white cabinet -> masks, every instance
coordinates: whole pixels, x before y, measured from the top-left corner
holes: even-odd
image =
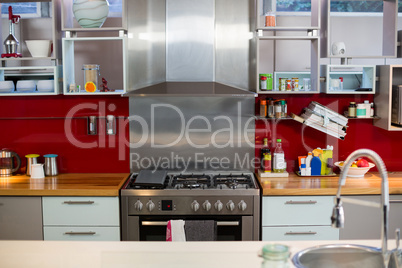
[[[121,95],[127,91],[127,83],[128,79],[127,72],[127,13],[129,12],[127,8],[127,1],[123,0],[119,1],[117,11],[109,9],[109,14],[103,25],[99,28],[84,28],[79,25],[73,14],[72,8],[73,4],[73,0],[63,0],[61,7],[62,19],[61,23],[65,36],[62,40],[63,72],[63,93],[66,95]],[[97,87],[95,92],[89,92],[85,90],[84,65],[99,65],[99,70],[97,78]],[[103,77],[107,82],[107,86],[111,91],[106,91],[101,87]],[[70,90],[70,85],[73,85],[74,90]]]
[[[280,94],[284,93],[289,94],[293,94],[320,93],[319,61],[320,37],[319,31],[320,27],[320,1],[311,1],[311,21],[310,25],[306,25],[282,26],[277,23],[275,27],[268,27],[264,26],[265,18],[262,4],[267,5],[272,1],[262,0],[257,4],[257,9],[256,32],[257,30],[256,42],[257,82],[256,84],[258,87],[256,92],[260,94]],[[299,77],[298,72],[301,75],[306,73],[307,70],[310,74],[311,91],[261,91],[258,85],[259,74],[263,74],[279,72],[291,72],[296,73],[294,77]],[[294,69],[296,65],[281,67],[280,60],[286,58],[286,60],[293,59],[292,63],[306,62],[296,57],[309,54],[309,62],[308,66],[299,67]],[[275,85],[274,89],[279,88]]]
[[[6,92],[0,92],[0,96],[13,96],[30,95],[34,96],[43,95],[54,95],[60,93],[59,88],[61,76],[61,67],[58,62],[61,56],[60,49],[61,32],[59,26],[60,4],[60,0],[41,0],[33,1],[27,0],[26,2],[36,4],[38,9],[49,13],[49,17],[27,18],[21,18],[15,26],[14,34],[20,43],[16,52],[21,53],[22,57],[18,57],[0,58],[1,65],[0,70],[0,81],[13,81],[15,90]],[[46,57],[32,57],[25,42],[29,40],[52,40],[52,52],[50,56]],[[34,80],[35,86],[34,90],[17,90],[17,82],[21,80]],[[36,88],[39,80],[52,80],[45,83],[53,83],[53,89],[45,88],[39,86],[39,90]],[[7,29],[4,26],[9,24],[8,15],[1,18],[2,29]],[[10,3],[21,1],[10,0],[0,3],[3,7]],[[2,41],[9,34],[7,30],[2,32]],[[14,15],[20,15],[14,9]]]
[[[376,109],[376,115],[380,118],[374,121],[374,125],[389,131],[402,131],[402,126],[397,126],[392,124],[392,104],[395,97],[392,93],[393,86],[402,85],[402,65],[384,65],[379,67],[378,65],[377,70],[379,74],[379,85],[378,92],[375,96],[374,101],[376,105],[380,109]]]
[[[120,241],[119,201],[119,197],[43,197],[43,218],[44,240],[85,240],[108,241]]]
[[[375,94],[376,88],[376,66],[374,65],[330,65],[326,65],[322,67],[324,68],[323,72],[325,76],[325,93],[330,94]]]
[[[333,206],[333,196],[264,196],[262,200],[262,240],[268,241],[293,240],[339,240],[339,230],[332,228],[330,219]]]
[[[0,240],[43,240],[42,223],[42,214],[41,197],[4,196],[0,196]]]

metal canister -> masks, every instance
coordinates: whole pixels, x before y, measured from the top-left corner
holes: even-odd
[[[55,154],[46,154],[48,155],[44,155],[45,161],[44,167],[45,169],[45,175],[48,176],[54,176],[58,175],[58,170],[56,161],[57,157],[57,155]]]
[[[25,156],[27,158],[26,175],[30,176],[31,174],[31,168],[33,164],[37,164],[38,163],[37,160],[40,155],[38,154],[29,154]]]

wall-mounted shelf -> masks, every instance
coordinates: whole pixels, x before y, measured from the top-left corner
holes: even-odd
[[[322,65],[322,73],[326,75],[324,92],[328,94],[375,94],[376,90],[376,65]],[[343,79],[343,85],[342,88],[339,80],[341,76]]]
[[[342,41],[333,39],[333,33],[331,33],[331,15],[330,6],[331,0],[321,0],[321,57],[324,58],[382,58],[397,57],[397,31],[398,13],[397,0],[391,0],[383,1],[382,26],[382,53],[378,55],[363,55],[359,54],[359,47],[355,47],[355,51],[351,51],[349,43],[346,43],[346,54],[341,56],[337,55],[332,55],[331,48],[332,50],[332,43]],[[374,36],[372,32],[370,32],[370,39]],[[356,43],[359,40],[355,39]]]
[[[62,38],[63,50],[63,92],[67,95],[111,95],[116,94],[120,95],[125,93],[127,88],[127,58],[125,52],[126,50],[127,36],[121,36],[119,37],[78,37]],[[98,78],[98,85],[102,84],[100,83],[103,76],[108,82],[108,87],[116,91],[102,92],[99,91],[99,86],[96,92],[86,92],[84,88],[84,72],[81,67],[85,64],[95,64],[100,65],[100,75]],[[84,47],[89,48],[92,44],[102,42],[110,49],[106,51],[97,51],[95,47],[92,46],[93,49],[88,51],[82,51],[80,48]],[[68,87],[72,84],[80,85],[81,89],[79,92],[70,92]],[[113,76],[108,75],[113,73]]]
[[[16,89],[12,92],[0,92],[0,96],[30,96],[51,95],[55,95],[60,94],[61,76],[61,66],[32,66],[30,67],[0,67],[0,81],[13,81],[14,85]],[[21,80],[34,80],[36,85],[40,80],[53,80],[53,90],[49,92],[43,92],[37,89],[31,92],[18,91],[16,87],[17,82]]]

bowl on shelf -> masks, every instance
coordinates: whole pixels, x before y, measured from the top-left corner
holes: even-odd
[[[13,81],[0,81],[0,93],[9,93],[14,91],[15,89],[15,87]]]
[[[33,58],[34,57],[48,57],[51,55],[52,41],[50,40],[25,40],[26,44],[29,51]]]
[[[348,174],[347,172],[347,177],[352,177],[359,178],[364,177],[364,176],[371,168],[375,166],[376,165],[370,162],[369,163],[369,167],[349,167]],[[341,162],[335,162],[334,165],[340,168],[341,172],[344,168],[343,161],[339,161]]]
[[[36,84],[34,80],[20,80],[18,81],[16,86],[17,92],[34,92],[36,89]]]
[[[54,90],[54,80],[39,80],[37,83],[37,91],[40,92],[53,92]]]

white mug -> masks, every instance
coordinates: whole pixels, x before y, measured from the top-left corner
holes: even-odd
[[[31,178],[36,179],[40,179],[45,177],[44,172],[43,164],[32,164],[31,167]]]
[[[332,45],[332,54],[335,55],[344,55],[346,53],[346,49],[345,44],[344,42],[334,42]]]

